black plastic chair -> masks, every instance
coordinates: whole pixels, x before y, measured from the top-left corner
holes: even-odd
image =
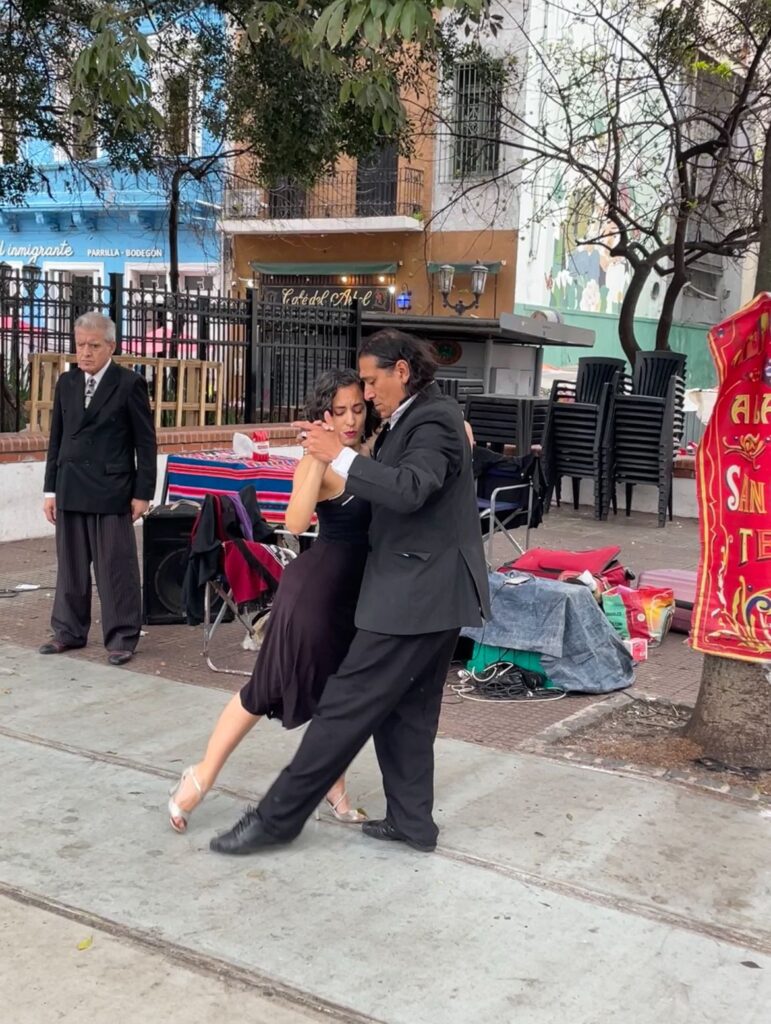
[[[463,406],[470,395],[480,395],[484,393],[484,383],[483,379],[458,377],[436,377],[435,381],[443,394],[453,397]]]
[[[625,483],[626,493],[625,510],[628,517],[631,513],[632,494],[635,484],[650,484],[658,488],[658,526],[664,527],[668,511],[670,522],[673,517],[673,469],[677,427],[676,407],[683,389],[683,382],[677,376],[670,376],[665,397],[650,396],[634,394],[617,396],[614,407],[613,420],[612,470],[614,495],[616,482]]]
[[[640,351],[636,354],[632,382],[632,389],[633,393],[647,396],[665,398],[670,378],[676,376],[683,380],[685,379],[686,365],[686,354],[667,351]]]
[[[520,455],[529,451],[531,442],[532,422],[532,401],[514,396],[471,395],[466,399],[465,416],[473,431],[475,442],[480,445],[490,445],[494,450],[502,451],[504,445],[512,445]]]
[[[536,445],[543,446],[545,441],[546,425],[548,417],[549,400],[545,398],[541,399],[534,399],[531,406],[532,410],[531,444]]]
[[[622,386],[627,363],[624,359],[600,357],[581,357],[578,361],[578,369],[575,387],[575,398],[576,402],[595,404],[599,403],[604,385],[614,383],[616,390]]]
[[[549,403],[544,446],[547,482],[546,509],[550,507],[552,495],[556,495],[557,504],[560,505],[562,477],[567,476],[572,478],[574,508],[578,509],[581,478],[591,478],[594,488],[594,514],[597,519],[606,519],[612,497],[612,439],[609,427],[612,417],[612,409],[621,375],[618,369],[612,378],[602,386],[598,403],[571,401],[562,381],[554,381]]]

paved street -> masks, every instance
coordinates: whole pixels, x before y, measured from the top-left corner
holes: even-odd
[[[233,861],[209,853],[208,838],[233,821],[246,801],[257,798],[298,741],[273,724],[259,726],[235,755],[183,838],[168,829],[162,809],[168,784],[199,751],[224,695],[214,690],[73,659],[47,659],[7,643],[2,651],[0,762],[5,783],[0,794],[0,898],[7,935],[0,981],[9,1022],[105,1020],[209,1021],[233,1009],[245,1019],[300,1023],[320,1019],[425,1024],[508,1021],[643,1024],[666,1017],[673,1024],[765,1021],[771,993],[771,875],[768,864],[771,819],[753,806],[646,780],[622,777],[447,738],[438,742],[437,816],[443,832],[437,854],[429,856],[365,839],[357,829],[326,821],[310,822],[299,839],[284,851]],[[373,753],[366,749],[349,777],[352,796],[374,816],[383,810]]]

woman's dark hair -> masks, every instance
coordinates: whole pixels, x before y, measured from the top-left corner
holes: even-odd
[[[393,328],[386,328],[374,333],[361,341],[358,352],[358,356],[371,356],[375,358],[379,367],[391,368],[400,360],[406,361],[410,368],[410,376],[406,386],[408,395],[415,395],[434,380],[437,364],[431,348],[428,343],[411,335]]]
[[[305,418],[312,421],[323,420],[325,412],[331,412],[335,396],[339,389],[356,385],[363,390],[362,382],[357,371],[349,368],[331,368],[319,374],[305,398],[304,411]],[[371,435],[378,424],[378,418],[370,402],[366,402],[366,413],[364,429],[365,438]]]

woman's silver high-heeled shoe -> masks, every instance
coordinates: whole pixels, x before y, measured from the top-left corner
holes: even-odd
[[[181,788],[188,778],[191,779],[200,797],[198,807],[206,795],[195,774],[194,767],[192,765],[184,770],[177,785],[172,787],[169,791],[168,809],[170,826],[178,833],[184,833],[187,829],[189,818],[192,813],[181,808],[176,802],[176,798]]]
[[[339,811],[338,807],[347,797],[345,790],[334,805],[326,796],[320,806],[316,808],[315,816],[316,820],[320,820],[321,816],[321,807],[325,807],[329,810],[336,820],[344,823],[359,824],[369,819],[366,813],[363,809],[356,809],[352,808],[346,811]]]

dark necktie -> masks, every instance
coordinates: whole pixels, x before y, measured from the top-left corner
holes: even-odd
[[[377,437],[373,449],[373,454],[376,460],[379,458],[379,454],[387,434],[390,428],[390,423],[386,422]]]
[[[84,407],[87,409],[94,395],[96,388],[96,381],[94,376],[90,376],[86,382],[84,400]]]

